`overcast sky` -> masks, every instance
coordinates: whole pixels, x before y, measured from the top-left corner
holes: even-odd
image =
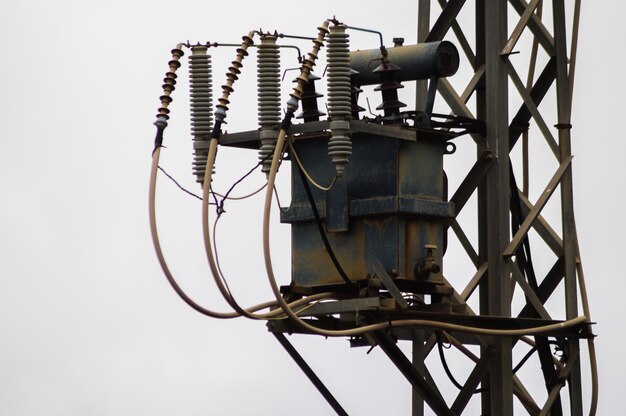
[[[148,176],[156,110],[171,48],[180,41],[239,42],[241,35],[258,28],[314,37],[318,24],[332,15],[349,24],[382,30],[389,45],[392,37],[404,37],[409,44],[416,40],[416,5],[414,1],[303,2],[99,1],[19,1],[0,2],[0,38],[3,54],[0,102],[0,415],[291,415],[329,415],[331,410],[260,322],[210,320],[189,309],[169,287],[158,265],[149,236],[147,205]],[[601,397],[599,414],[616,414],[623,385],[621,298],[626,285],[619,265],[624,252],[622,214],[626,209],[621,130],[625,85],[623,76],[626,3],[608,1],[583,3],[573,118],[574,181],[578,230],[594,320],[600,367]],[[368,356],[365,349],[349,349],[346,340],[290,337],[350,414],[410,414],[410,387],[377,348]],[[210,281],[201,241],[200,204],[160,177],[158,207],[164,249],[173,270],[187,291],[202,304],[225,309]],[[250,304],[271,298],[262,264],[260,236],[261,198],[229,206],[218,231],[221,261],[241,304]],[[191,173],[191,141],[189,133],[186,78],[184,74],[176,91],[161,164],[185,185],[199,192]],[[250,58],[233,94],[227,129],[233,131],[256,128],[255,63]],[[217,187],[225,187],[255,162],[254,153],[219,151]],[[276,267],[283,284],[288,283],[290,260],[278,254],[287,252],[289,229],[274,224],[273,237]],[[225,68],[235,55],[232,49],[214,51],[215,86],[223,84]],[[354,36],[355,48],[376,48],[376,37],[360,34]],[[471,366],[454,356],[454,370],[463,378]],[[242,193],[263,183],[260,173],[240,188]],[[287,177],[279,181],[284,206],[288,201]],[[285,51],[285,65],[296,66],[295,53]],[[445,377],[433,359],[435,377]],[[411,88],[407,85],[405,99],[411,105]],[[444,391],[449,401],[455,392],[452,387]],[[590,392],[585,381],[585,404]],[[590,378],[584,363],[583,379]],[[541,180],[532,191],[540,192]]]

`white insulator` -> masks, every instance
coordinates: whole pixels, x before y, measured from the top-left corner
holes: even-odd
[[[199,142],[204,142],[208,143],[213,125],[212,96],[211,73],[211,57],[207,53],[207,47],[202,45],[192,47],[192,54],[189,58],[190,86],[190,105],[191,127],[194,143],[194,159],[192,167],[193,173],[197,177],[196,181],[202,183],[204,178],[208,146],[201,146],[203,149],[198,149]]]
[[[259,159],[263,162],[262,171],[268,174],[271,166],[271,155],[273,155],[276,144],[278,133],[278,126],[281,120],[280,101],[280,50],[277,44],[275,36],[263,36],[258,47],[257,72],[258,82],[258,121],[260,129],[261,143],[259,154]]]
[[[349,36],[344,25],[333,25],[328,35],[327,46],[328,80],[327,85],[331,134],[331,138],[328,144],[328,153],[337,170],[337,175],[342,175],[352,153],[352,147],[349,135],[349,121],[351,117],[351,92],[349,46]]]

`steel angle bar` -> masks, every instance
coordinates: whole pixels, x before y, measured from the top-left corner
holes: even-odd
[[[369,297],[367,298],[337,300],[330,302],[324,302],[302,307],[296,311],[300,317],[307,316],[328,315],[349,312],[379,309],[381,305],[379,297]]]
[[[474,275],[470,280],[470,281],[466,286],[460,296],[466,302],[478,286],[488,269],[488,263],[484,262],[478,269]]]
[[[570,164],[573,157],[569,156],[563,161],[542,193],[534,207],[529,213],[513,238],[502,254],[505,258],[513,256],[535,220],[553,193]]]
[[[332,394],[311,368],[293,346],[282,333],[276,332],[271,332],[287,352],[309,379],[326,400],[336,413],[341,416],[348,416],[348,414],[342,407]]]
[[[459,24],[455,19],[452,24],[451,27],[453,31],[471,66],[475,69],[475,63],[476,59],[473,51]],[[448,2],[445,0],[439,0],[439,3],[443,10],[447,6]]]
[[[485,65],[481,65],[480,67],[476,69],[474,74],[468,83],[465,89],[459,98],[463,101],[461,102],[467,103],[471,97],[477,86],[479,82],[484,75],[485,71]]]
[[[534,102],[519,76],[509,60],[505,60],[505,65],[510,78],[518,91],[522,99],[543,135],[548,145],[557,159],[559,159],[559,150],[558,145],[555,139],[540,113],[535,102]]]
[[[537,7],[542,0],[532,0],[528,5],[522,14],[512,33],[504,47],[500,53],[501,56],[506,56],[510,55],[527,25],[530,19],[534,13]]]
[[[542,303],[546,302],[552,294],[563,278],[564,272],[564,259],[561,255],[557,260],[541,282],[536,292],[539,299]],[[518,314],[518,318],[525,318],[537,316],[534,310],[530,305],[526,305]]]
[[[527,300],[527,305],[531,305],[535,310],[540,318],[549,320],[552,319],[534,290],[531,287],[524,277],[519,268],[519,264],[517,262],[513,262],[511,269],[512,273],[514,279],[521,288],[522,289]]]
[[[407,309],[409,305],[400,292],[398,288],[395,284],[379,260],[375,260],[372,265],[373,270],[376,275],[380,278],[384,286],[389,292],[395,300],[401,309]]]
[[[569,68],[569,79],[570,101],[570,105],[572,104],[573,96],[573,90],[575,73],[577,56],[578,35],[579,29],[580,16],[581,0],[576,0],[574,4],[574,12],[572,28],[571,43],[570,49]]]
[[[477,268],[479,263],[478,255],[475,250],[473,246],[460,226],[456,219],[450,219],[450,226],[454,232],[465,251],[472,262]]]
[[[550,57],[554,55],[554,39],[553,37],[543,24],[539,17],[532,12],[528,21],[527,26],[533,33],[535,37]],[[520,16],[522,16],[529,6],[525,0],[509,0],[510,3]]]
[[[446,78],[440,78],[437,87],[438,91],[450,107],[454,114],[462,116],[473,119],[475,118],[471,111],[457,93]]]
[[[561,389],[562,389],[565,382],[569,376],[571,371],[575,368],[579,358],[578,349],[569,356],[566,364],[560,372],[559,377],[559,381],[553,386],[539,416],[547,416],[550,412],[552,406],[558,397]]]
[[[506,68],[512,81],[529,111],[532,117],[535,121],[552,152],[557,159],[559,158],[559,146],[538,109],[536,104],[531,97],[519,76],[511,64],[508,58],[505,62]]]
[[[384,331],[375,331],[370,334],[375,340],[381,349],[390,359],[398,369],[418,392],[431,409],[438,415],[454,415],[447,405],[440,392],[434,383],[429,383],[423,374],[415,367],[398,347],[394,341]]]
[[[556,100],[560,157],[562,161],[571,158],[571,93],[568,75],[567,38],[565,8],[565,0],[553,0],[553,24],[555,37],[556,77]],[[572,172],[571,168],[565,171],[560,185],[562,227],[563,233],[564,262],[565,315],[568,319],[578,315],[578,299],[576,261],[577,256],[576,235],[574,217],[573,190]],[[572,366],[569,382],[570,410],[573,416],[583,415],[581,368],[580,361],[575,361]],[[579,352],[579,341],[569,340],[569,353]]]
[[[549,60],[530,90],[529,94],[536,106],[539,106],[541,102],[549,90],[556,78],[556,58],[553,57]],[[520,108],[512,120],[509,126],[509,148],[513,149],[522,132],[527,130],[528,123],[532,116],[525,104],[522,104]]]
[[[513,375],[513,392],[523,405],[530,415],[538,415],[541,410],[521,381],[516,375]],[[455,337],[447,333],[445,333],[453,346],[471,360],[476,363],[480,362],[480,358],[467,348]],[[435,340],[434,334],[430,339]]]
[[[546,244],[557,256],[561,256],[563,253],[563,242],[556,232],[540,214],[533,224],[533,228],[537,231],[538,235],[543,239]],[[522,203],[522,213],[524,217],[528,216],[533,207],[527,197],[520,192],[520,200]]]
[[[470,374],[463,388],[459,393],[452,406],[451,409],[454,414],[460,415],[468,404],[474,393],[476,388],[489,370],[491,364],[494,357],[493,351],[493,347],[485,347],[485,353],[478,362]]]
[[[466,0],[450,0],[443,9],[437,20],[434,24],[424,42],[433,42],[442,40],[456,19]]]
[[[495,156],[491,151],[487,150],[482,152],[479,157],[461,183],[450,200],[454,204],[455,210],[455,217],[458,215],[477,188],[484,179],[487,173],[493,165],[495,161]]]

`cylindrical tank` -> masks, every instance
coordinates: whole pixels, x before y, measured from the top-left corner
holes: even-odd
[[[388,49],[387,59],[393,64],[401,68],[394,75],[394,80],[400,82],[427,79],[434,77],[446,77],[455,74],[459,66],[459,56],[457,48],[451,43],[447,41],[442,41],[403,46],[396,46]],[[359,73],[355,78],[355,84],[360,85],[371,85],[380,83],[380,75],[372,71],[380,64],[381,49],[350,51],[350,67]]]

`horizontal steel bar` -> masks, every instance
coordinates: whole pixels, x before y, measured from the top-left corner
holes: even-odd
[[[309,307],[305,307],[301,311],[297,311],[299,316],[307,316],[330,315],[341,313],[359,311],[380,309],[381,306],[380,299],[376,297],[367,297],[369,298],[364,298],[340,300],[317,303]]]

